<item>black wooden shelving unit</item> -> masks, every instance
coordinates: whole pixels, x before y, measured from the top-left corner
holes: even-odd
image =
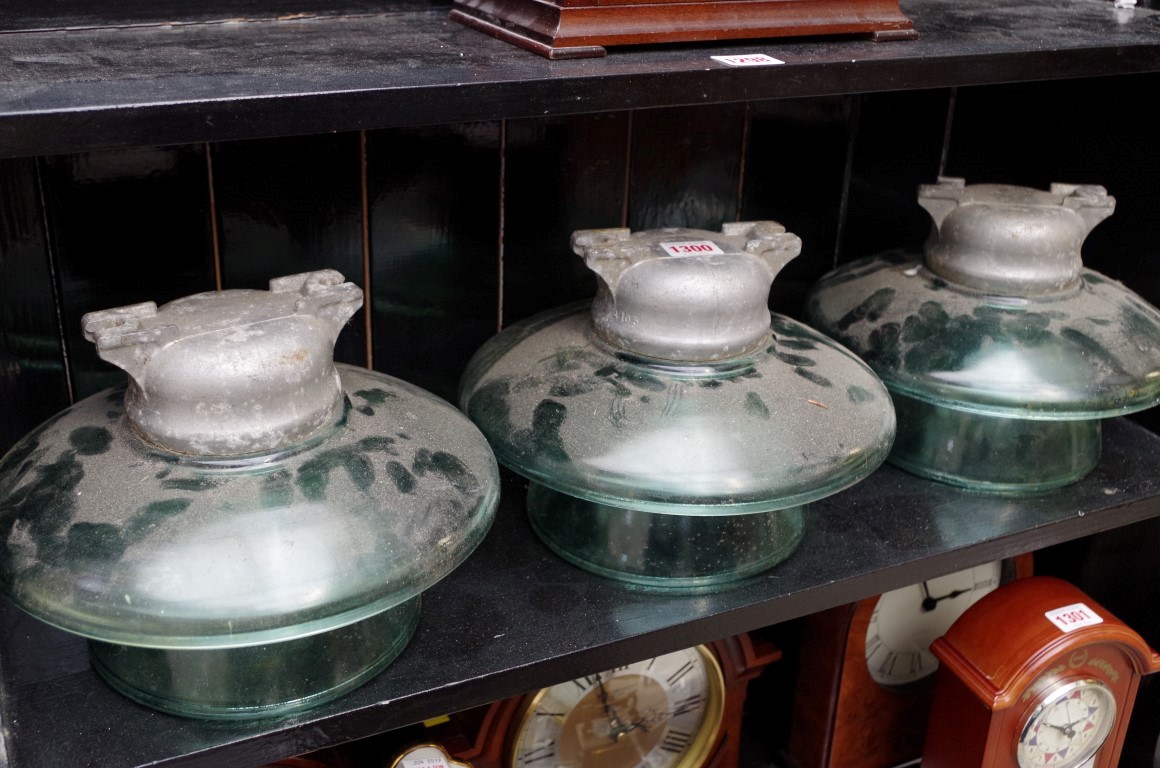
[[[912,0],[902,5],[920,32],[919,39],[891,45],[851,39],[742,41],[725,45],[686,45],[617,49],[604,58],[553,63],[448,21],[446,5],[390,5],[362,2],[348,15],[318,15],[293,21],[233,21],[241,12],[203,12],[202,24],[164,25],[165,16],[74,18],[72,30],[24,31],[0,36],[0,156],[48,154],[104,147],[214,141],[412,125],[861,92],[913,89],[1160,71],[1160,13],[1145,1],[1133,10],[1115,10],[1109,0],[1025,0],[1015,4],[983,0]],[[711,55],[764,50],[786,62],[785,66],[734,68],[712,61]],[[28,18],[0,19],[0,28],[43,28],[53,21],[27,12]],[[279,14],[291,14],[298,6],[279,4]]]
[[[347,1],[341,7],[302,0],[272,13],[257,1],[196,5],[177,24],[151,4],[97,12],[64,1],[57,16],[32,3],[0,11],[0,157],[22,157],[107,148],[221,141],[402,126],[803,97],[1160,72],[1160,12],[1145,0],[1134,9],[1115,9],[1109,0],[910,0],[902,5],[921,35],[916,41],[878,44],[860,40],[778,40],[613,50],[607,58],[553,63],[448,22],[446,5]],[[1160,516],[1160,437],[1127,420],[1112,420],[1105,429],[1105,456],[1096,472],[1074,487],[1021,501],[966,494],[885,467],[857,487],[810,508],[806,539],[790,561],[760,578],[718,594],[682,598],[640,593],[589,576],[555,559],[532,535],[522,517],[522,481],[507,475],[502,506],[493,531],[472,559],[425,595],[422,624],[412,644],[387,672],[354,693],[302,716],[262,723],[222,724],[178,719],[141,708],[109,690],[89,668],[84,642],[25,616],[6,602],[0,605],[0,763],[19,768],[70,766],[248,766],[356,739],[633,660],[790,619],[964,567],[1049,546]],[[785,66],[735,69],[715,63],[710,55],[755,51],[783,58]]]

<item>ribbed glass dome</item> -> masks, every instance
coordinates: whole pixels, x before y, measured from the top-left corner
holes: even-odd
[[[590,570],[654,586],[695,586],[733,580],[785,559],[801,534],[801,506],[842,489],[865,477],[883,460],[893,436],[894,418],[888,395],[872,372],[844,349],[801,324],[768,311],[766,304],[771,279],[800,249],[800,240],[773,222],[727,224],[719,234],[700,230],[596,230],[575,233],[572,245],[601,279],[595,301],[553,310],[509,327],[479,349],[461,382],[461,406],[488,438],[500,462],[534,481],[528,502],[534,528],[558,553]]]
[[[1118,283],[1081,266],[1079,249],[1090,228],[1112,213],[1115,201],[1100,188],[1055,185],[1048,191],[1001,185],[966,185],[953,178],[920,188],[919,199],[937,224],[924,254],[893,253],[853,262],[825,276],[812,291],[806,312],[810,323],[860,355],[888,385],[899,413],[899,435],[891,461],[918,473],[975,488],[1040,490],[1074,481],[1091,469],[1099,458],[1099,419],[1138,411],[1160,402],[1160,312]]]
[[[233,291],[198,295],[157,308],[150,304],[86,315],[86,333],[105,357],[130,371],[130,385],[89,397],[31,432],[0,461],[0,576],[5,591],[16,604],[50,624],[92,639],[94,665],[113,685],[139,701],[180,714],[233,718],[292,711],[326,700],[380,671],[403,648],[418,619],[418,595],[464,560],[488,531],[498,499],[497,467],[483,436],[456,409],[432,395],[384,374],[331,363],[331,349],[338,331],[362,302],[361,291],[332,271],[272,280],[271,291]]]

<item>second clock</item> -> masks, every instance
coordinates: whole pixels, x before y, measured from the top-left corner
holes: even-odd
[[[789,759],[800,768],[888,768],[920,756],[933,692],[932,682],[938,663],[928,646],[973,604],[1005,581],[1031,574],[1031,554],[1009,560],[992,562],[947,574],[809,616],[804,620],[794,704],[794,720],[788,746]]]
[[[704,647],[693,647],[548,687],[531,696],[518,717],[511,759],[512,767],[552,766],[686,768],[703,765],[716,739],[722,720],[725,680],[713,654]]]
[[[431,736],[452,746],[452,755],[478,768],[738,768],[741,720],[748,682],[782,654],[770,644],[745,634],[665,654],[588,675],[450,717],[449,723],[434,726]]]

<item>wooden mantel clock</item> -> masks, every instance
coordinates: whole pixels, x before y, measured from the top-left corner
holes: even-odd
[[[748,682],[782,654],[771,645],[744,634],[596,673],[453,716],[447,724],[434,727],[427,735],[442,744],[455,759],[470,763],[475,768],[721,768],[737,768],[742,709]]]
[[[808,616],[803,620],[790,734],[786,751],[790,763],[798,768],[889,768],[921,756],[933,691],[934,673],[939,665],[928,649],[969,607],[1005,582],[1032,575],[1032,555],[1026,554],[1011,559],[981,564]]]
[[[973,605],[931,648],[941,663],[922,761],[923,768],[1112,768],[1117,766],[1140,677],[1160,669],[1160,659],[1137,634],[1073,585],[1055,578],[1031,577],[1002,586]]]
[[[865,35],[877,40],[913,39],[912,22],[901,13],[897,0],[455,0],[451,19],[553,60],[605,56],[604,46],[813,35]]]

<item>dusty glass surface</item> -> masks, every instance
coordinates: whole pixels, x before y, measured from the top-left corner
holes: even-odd
[[[177,715],[226,720],[283,715],[301,711],[338,697],[382,671],[405,647],[418,624],[420,597],[416,597],[364,620],[334,630],[274,644],[213,650],[144,648],[90,641],[90,650],[94,668],[116,690],[142,704]]]
[[[780,269],[800,252],[801,240],[774,221],[726,223],[719,232],[690,229],[575,231],[572,248],[598,276],[597,294],[592,301],[554,309],[508,327],[478,350],[461,379],[460,405],[488,438],[499,461],[531,480],[527,509],[533,529],[554,552],[581,568],[638,586],[693,592],[714,589],[765,570],[788,557],[802,538],[802,506],[856,483],[883,462],[894,435],[894,411],[884,386],[863,362],[815,331],[768,310],[769,287]]]
[[[1076,481],[1097,465],[1100,453],[1099,419],[1138,411],[1160,403],[1160,313],[1122,285],[1082,266],[1081,248],[1089,232],[1114,211],[1115,201],[1101,186],[1054,183],[1046,190],[995,184],[967,185],[962,178],[940,178],[936,184],[919,186],[918,200],[934,221],[923,254],[889,253],[851,263],[823,276],[807,299],[807,321],[863,358],[887,384],[898,411],[898,439],[889,461],[913,473],[978,490],[1016,493],[1041,491]]]
[[[641,586],[690,592],[709,590],[753,576],[785,560],[796,548],[804,532],[803,507],[795,507],[745,515],[699,516],[627,510],[580,499],[532,483],[528,493],[528,515],[535,533],[557,554],[581,568]]]
[[[548,488],[599,504],[659,514],[718,516],[757,513],[798,506],[831,494],[860,480],[883,461],[894,435],[894,416],[887,392],[871,371],[844,349],[800,323],[774,314],[766,340],[750,355],[716,363],[678,364],[653,360],[616,350],[593,334],[588,304],[577,304],[550,311],[514,325],[485,344],[470,363],[460,386],[461,406],[488,438],[500,462]]]
[[[1097,465],[1101,452],[1100,420],[1050,421],[991,416],[938,406],[896,393],[893,398],[898,419],[898,433],[888,461],[914,474],[972,489],[998,493],[1024,493],[1050,489],[1078,481]]]
[[[864,358],[892,391],[938,405],[982,414],[1044,420],[1070,420],[1109,417],[1148,408],[1160,401],[1160,313],[1117,282],[1085,268],[1076,288],[1045,295],[1003,296],[967,289],[930,273],[918,255],[891,254],[855,261],[821,278],[808,300],[808,322]]]
[[[101,358],[129,373],[127,385],[91,396],[39,426],[0,460],[0,587],[20,607],[51,625],[89,638],[92,664],[113,687],[139,702],[179,715],[238,720],[295,712],[336,697],[382,670],[407,645],[418,620],[419,594],[463,562],[488,531],[498,502],[498,466],[480,431],[449,403],[390,376],[332,362],[335,339],[363,301],[362,290],[332,269],[273,278],[267,291],[245,289],[200,293],[158,306],[151,301],[87,313],[80,324]]]
[[[0,572],[5,592],[21,607],[50,624],[107,643],[169,649],[239,648],[291,640],[346,626],[408,601],[448,573],[474,549],[489,528],[498,498],[498,470],[485,439],[457,410],[432,395],[387,375],[338,365],[345,394],[341,421],[306,441],[275,452],[224,458],[183,456],[151,447],[136,436],[124,417],[121,389],[96,394],[48,421],[18,443],[0,463]]]

